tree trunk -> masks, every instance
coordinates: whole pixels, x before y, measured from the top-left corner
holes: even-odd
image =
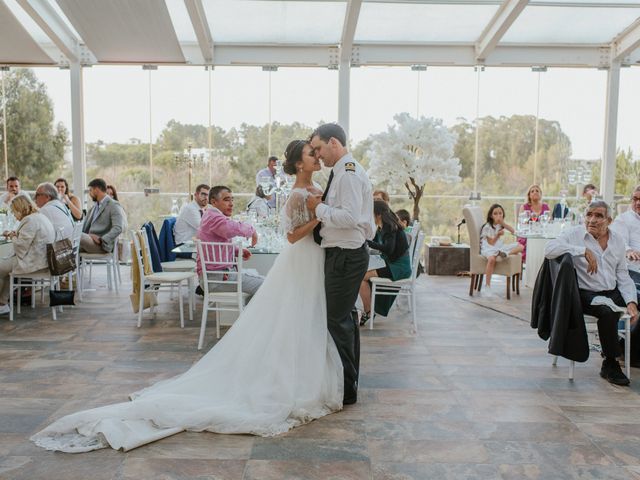
[[[413,220],[419,220],[420,208],[419,204],[422,197],[424,193],[424,185],[422,186],[417,185],[414,178],[410,176],[409,181],[405,182],[405,187],[407,188],[410,197],[413,201]]]

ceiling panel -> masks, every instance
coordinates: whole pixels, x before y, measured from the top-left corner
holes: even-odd
[[[56,0],[60,7],[85,42],[87,46],[95,55],[99,62],[168,63],[181,63],[185,62],[166,4],[164,0]]]
[[[345,19],[346,1],[324,1],[308,0],[304,1],[224,0],[204,0],[204,6],[214,42],[227,43],[260,44],[311,44],[336,45],[341,41],[342,27]]]
[[[640,7],[587,7],[543,6],[531,5],[526,7],[501,40],[502,43],[564,44],[606,44],[611,42],[613,38],[634,22],[640,15]]]
[[[54,62],[44,51],[29,34],[25,28],[18,21],[11,11],[2,0],[0,0],[0,63],[13,64],[53,64]]]
[[[471,43],[475,42],[500,6],[493,4],[450,4],[386,3],[385,2],[363,2],[355,35],[354,42],[407,43],[425,43],[452,42]]]

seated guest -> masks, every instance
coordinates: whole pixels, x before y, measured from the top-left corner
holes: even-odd
[[[256,190],[255,195],[252,199],[247,206],[247,211],[256,213],[257,217],[264,217],[268,216],[270,212],[269,201],[271,199],[271,195],[265,195],[261,186],[257,186]]]
[[[640,184],[634,188],[631,198],[631,204],[628,210],[618,216],[610,227],[616,231],[624,238],[626,254],[629,260],[634,261],[640,261]]]
[[[636,290],[627,269],[624,240],[616,231],[608,228],[612,221],[610,208],[605,201],[595,201],[590,204],[585,214],[585,225],[579,225],[567,230],[559,237],[549,242],[545,248],[545,257],[551,259],[556,258],[566,253],[571,253],[576,271],[581,303],[583,313],[597,317],[598,331],[604,358],[600,375],[611,383],[618,385],[629,385],[629,380],[622,371],[616,359],[621,353],[617,333],[618,322],[620,314],[603,305],[592,305],[592,300],[598,296],[607,297],[619,306],[626,307],[633,326],[637,322],[638,314]]]
[[[258,242],[257,233],[251,224],[235,221],[230,218],[233,213],[233,196],[231,190],[225,186],[214,186],[209,192],[209,207],[203,217],[196,237],[204,242],[231,242],[233,238],[239,236],[251,239],[252,247]],[[250,274],[242,273],[242,292],[254,295],[263,282],[263,277]],[[243,259],[247,260],[252,254],[245,248],[242,252]],[[202,270],[201,261],[197,258],[197,272],[200,277]],[[223,270],[227,267],[222,265],[213,265],[211,270]]]
[[[58,178],[54,183],[58,191],[60,201],[67,206],[70,211],[73,218],[77,221],[81,220],[83,216],[83,213],[80,199],[76,196],[72,194],[69,190],[68,182],[63,178]]]
[[[16,196],[21,195],[25,196],[29,199],[29,195],[21,190],[20,185],[20,180],[16,176],[12,176],[7,178],[6,183],[6,192],[0,196],[0,208],[8,209],[11,202]]]
[[[117,201],[119,201],[119,200],[116,188],[114,185],[108,183],[106,193],[113,199]]]
[[[627,260],[634,263],[629,264],[629,273],[636,286],[636,292],[640,299],[640,272],[638,269],[640,266],[640,185],[637,185],[632,193],[630,209],[619,215],[610,227],[621,235],[624,240]],[[640,367],[640,328],[636,325],[631,334],[631,343],[630,347],[631,353],[631,366],[636,367]]]
[[[401,209],[395,212],[397,217],[405,232],[405,233],[409,234],[411,233],[412,221],[410,213],[406,209]]]
[[[106,194],[107,184],[102,178],[97,178],[89,182],[89,195],[95,203],[87,214],[83,227],[83,233],[81,239],[81,251],[89,253],[108,253],[112,252],[119,236],[126,229],[126,221],[123,210],[119,203]]]
[[[362,300],[364,311],[359,324],[363,325],[369,320],[371,313],[371,287],[369,280],[373,277],[389,278],[394,281],[410,277],[411,273],[411,262],[408,250],[409,246],[406,235],[402,226],[395,214],[391,211],[387,203],[381,200],[374,200],[374,218],[378,229],[374,240],[367,240],[367,244],[372,248],[379,250],[385,263],[385,267],[367,271],[360,287],[360,296]],[[390,299],[385,306],[385,312],[378,312],[386,316],[396,296],[385,296],[384,300]]]
[[[516,255],[523,251],[523,246],[517,242],[505,244],[503,238],[505,231],[515,234],[515,230],[505,222],[505,215],[503,207],[499,204],[493,204],[488,211],[486,222],[481,228],[480,235],[480,255],[487,259],[487,263],[485,272],[486,284],[486,291],[491,292],[491,279],[499,256],[504,257],[511,255]]]
[[[176,246],[192,240],[195,237],[208,204],[209,186],[205,184],[201,184],[196,187],[193,201],[183,205],[176,220],[174,228],[174,234]]]
[[[542,192],[540,186],[536,184],[532,184],[528,189],[525,203],[519,208],[519,214],[525,212],[530,212],[530,222],[535,222],[539,221],[539,217],[544,213],[550,211],[549,205],[542,202]],[[522,257],[524,262],[526,259],[526,238],[520,237],[519,236],[518,241],[523,247]]]
[[[387,192],[383,190],[375,190],[373,193],[373,197],[374,201],[377,200],[381,200],[388,204],[389,204],[390,200],[390,198]]]
[[[19,274],[26,274],[36,272],[48,268],[46,256],[46,245],[55,241],[55,232],[53,226],[47,217],[38,212],[37,208],[28,197],[21,195],[14,198],[10,206],[12,212],[19,222],[15,231],[2,233],[12,240],[14,255],[8,258],[0,258],[0,314],[9,314],[10,273]]]
[[[52,224],[56,233],[56,239],[58,240],[66,238],[71,239],[73,232],[75,223],[68,208],[60,201],[58,191],[52,183],[47,182],[38,185],[35,195],[35,202],[39,209],[40,213],[47,217]]]

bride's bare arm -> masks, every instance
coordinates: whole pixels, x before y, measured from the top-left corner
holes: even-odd
[[[303,238],[313,231],[313,230],[317,224],[321,222],[316,218],[315,218],[310,221],[304,224],[297,227],[291,231],[287,233],[287,239],[289,243],[293,244],[299,240]]]

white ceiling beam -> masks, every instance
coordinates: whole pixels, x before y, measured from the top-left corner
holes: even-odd
[[[358,20],[362,2],[362,0],[349,0],[347,5],[340,47],[340,62],[343,63],[351,61],[353,42]]]
[[[328,67],[335,64],[338,56],[338,48],[326,46],[306,46],[302,45],[274,46],[239,45],[226,45],[216,43],[215,66],[268,66],[276,65],[280,66],[321,67]]]
[[[484,61],[487,57],[495,48],[499,42],[527,5],[529,0],[506,0],[501,5],[481,34],[475,45],[476,57],[476,61]]]
[[[191,20],[198,42],[202,55],[206,64],[213,64],[214,42],[206,16],[206,14],[201,0],[184,0],[185,5]]]
[[[358,56],[354,63],[359,65],[394,66],[407,66],[418,64],[449,66],[473,66],[477,64],[474,45],[402,45],[380,44],[362,44],[354,46],[354,56]],[[503,45],[498,45],[484,63],[488,66],[519,67],[528,67],[540,65],[562,67],[608,67],[610,62],[610,48],[594,46],[585,47],[569,46]]]
[[[640,18],[639,18],[612,41],[612,61],[621,61],[640,47]]]
[[[40,27],[72,64],[81,60],[80,44],[79,40],[60,17],[50,4],[43,0],[16,0],[23,9]]]

